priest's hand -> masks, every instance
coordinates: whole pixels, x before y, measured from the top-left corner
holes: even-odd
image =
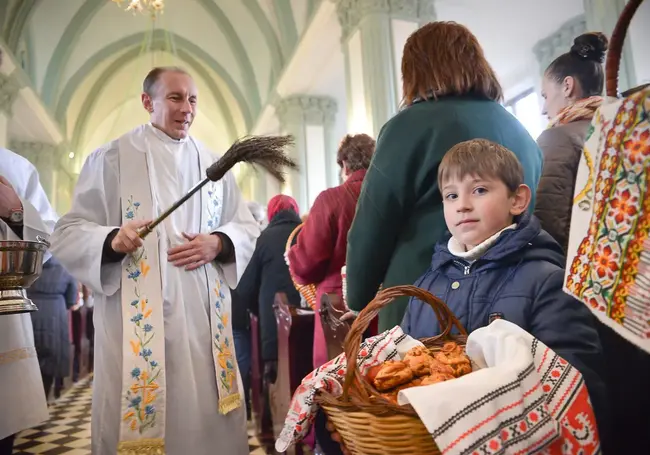
[[[143,242],[138,233],[138,229],[151,223],[151,220],[133,220],[127,222],[121,226],[118,232],[111,242],[111,248],[117,253],[127,254],[133,252],[142,246]]]
[[[184,238],[188,240],[188,243],[168,249],[168,261],[178,267],[184,267],[188,271],[194,270],[214,260],[220,252],[222,247],[220,236],[202,233],[198,234],[191,234],[183,233]]]
[[[0,218],[9,218],[13,209],[22,209],[22,203],[14,188],[6,178],[0,175]]]

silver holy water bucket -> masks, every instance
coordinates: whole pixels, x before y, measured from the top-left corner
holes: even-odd
[[[42,272],[44,255],[49,246],[49,242],[39,236],[36,241],[14,241],[0,240],[0,316],[4,315],[30,312],[38,310],[36,306],[27,296],[25,289],[35,282]]]

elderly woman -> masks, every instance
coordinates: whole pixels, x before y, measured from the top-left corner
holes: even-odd
[[[61,380],[69,375],[70,369],[70,342],[68,309],[72,308],[77,302],[77,283],[53,256],[43,266],[42,274],[27,291],[28,297],[33,300],[40,310],[31,314],[34,331],[34,339],[45,390],[45,394],[48,398],[55,380]],[[55,390],[55,399],[60,391]]]
[[[237,294],[238,302],[249,306],[250,311],[259,316],[261,339],[261,356],[264,363],[264,374],[267,381],[273,383],[276,377],[277,371],[278,348],[277,343],[277,325],[273,308],[276,293],[281,292],[285,293],[290,304],[297,307],[300,303],[300,295],[294,286],[284,259],[285,245],[290,234],[300,223],[298,212],[298,206],[295,200],[289,196],[283,195],[277,195],[270,199],[267,208],[267,212],[269,224],[262,232],[257,241],[254,252],[248,265],[237,286]]]
[[[310,210],[309,215],[297,239],[297,243],[290,249],[288,256],[291,272],[297,282],[301,284],[317,284],[316,306],[320,308],[321,295],[328,293],[335,293],[342,297],[342,284],[341,269],[345,265],[347,246],[347,235],[355,213],[355,209],[361,186],[375,149],[375,140],[366,134],[346,135],[341,142],[337,154],[337,162],[341,170],[341,176],[344,181],[342,185],[323,191],[316,199]],[[315,317],[313,362],[316,369],[327,361],[327,349],[320,317]]]
[[[542,155],[537,145],[522,125],[498,103],[502,100],[502,89],[475,36],[464,26],[451,22],[432,22],[412,34],[405,44],[402,58],[403,110],[385,124],[378,137],[376,154],[366,177],[349,237],[347,260],[347,300],[351,310],[360,311],[371,301],[381,283],[385,287],[412,283],[427,269],[435,243],[445,234],[442,199],[437,180],[438,167],[447,150],[460,142],[480,138],[491,140],[513,151],[524,166],[525,183],[534,190],[537,186],[542,167]],[[399,299],[382,310],[379,316],[379,331],[400,325],[408,299]]]
[[[568,243],[575,182],[579,163],[589,125],[596,111],[603,102],[604,73],[602,64],[608,47],[608,39],[601,33],[587,33],[576,38],[570,51],[560,56],[552,62],[546,70],[542,82],[542,96],[544,100],[544,112],[550,119],[549,128],[540,135],[538,143],[544,155],[544,167],[539,185],[535,215],[539,218],[543,228],[560,244],[566,253]]]

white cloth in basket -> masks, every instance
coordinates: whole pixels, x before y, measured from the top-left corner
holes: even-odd
[[[428,386],[405,389],[397,396],[400,404],[411,403],[443,454],[528,454],[532,453],[555,454],[593,454],[601,452],[594,415],[581,374],[537,339],[516,325],[504,320],[497,320],[488,326],[475,331],[469,336],[466,349],[467,353],[480,370],[457,379]]]

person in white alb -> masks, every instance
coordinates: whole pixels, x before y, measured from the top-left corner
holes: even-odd
[[[182,68],[154,68],[143,81],[142,104],[150,115],[150,123],[138,127],[92,153],[85,162],[74,193],[72,210],[58,222],[52,237],[52,252],[75,277],[94,291],[95,359],[92,411],[92,453],[97,455],[165,453],[169,455],[242,455],[248,453],[247,435],[241,378],[236,364],[230,313],[231,302],[229,288],[235,288],[252,255],[259,228],[241,196],[233,174],[229,172],[221,181],[208,183],[142,241],[137,230],[151,222],[201,180],[217,156],[188,134],[197,109],[197,89],[191,77]]]
[[[8,455],[12,453],[15,436],[18,432],[38,425],[48,418],[47,405],[38,361],[34,344],[32,322],[29,314],[16,314],[12,315],[0,315],[0,455]],[[37,240],[38,235],[47,240],[55,225],[57,218],[39,181],[38,172],[28,160],[4,148],[0,148],[0,240]]]

